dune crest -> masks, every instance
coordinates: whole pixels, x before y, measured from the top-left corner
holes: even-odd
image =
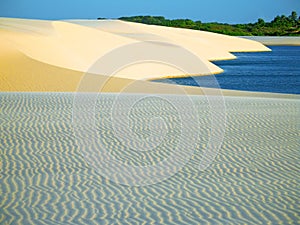
[[[267,47],[257,42],[249,40],[206,32],[139,24],[114,20],[84,20],[50,21],[4,18],[0,18],[0,56],[1,60],[0,65],[2,85],[1,90],[8,90],[3,86],[11,86],[13,82],[9,77],[21,77],[18,71],[26,71],[29,66],[32,72],[29,78],[26,74],[26,83],[33,83],[38,80],[53,84],[57,82],[57,76],[46,74],[48,70],[37,72],[42,63],[45,69],[47,64],[56,67],[63,71],[76,71],[80,74],[89,73],[113,76],[117,78],[122,78],[136,80],[145,80],[169,77],[180,77],[188,75],[206,75],[220,73],[224,70],[211,63],[212,60],[234,59],[236,57],[230,52],[239,51],[270,51]],[[93,65],[102,57],[123,47],[151,41],[151,51],[158,55],[164,52],[175,52],[174,57],[180,60],[189,60],[181,55],[177,55],[173,48],[178,46],[190,54],[198,57],[200,66],[185,71],[178,67],[158,62],[141,62],[124,65],[113,74],[109,74]],[[70,83],[77,83],[80,75],[69,76],[70,72],[60,72],[60,81],[69,79]],[[120,57],[116,57],[111,63],[120,64]],[[18,65],[18,69],[9,69],[8,65],[13,64]],[[130,50],[124,53],[124,57],[131,54]],[[75,88],[66,88],[67,92]],[[34,91],[34,87],[27,90]],[[18,89],[8,88],[16,91]],[[142,54],[144,49],[140,49]]]

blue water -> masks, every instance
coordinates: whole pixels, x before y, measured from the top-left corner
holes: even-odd
[[[237,56],[237,60],[216,61],[215,64],[223,69],[224,73],[219,74],[215,76],[221,88],[247,91],[268,92],[279,93],[300,94],[300,46],[268,46],[273,50],[270,52],[238,53],[233,54]],[[209,87],[217,87],[210,76],[202,76],[204,77],[166,79],[157,81],[168,83],[173,82],[182,85]]]

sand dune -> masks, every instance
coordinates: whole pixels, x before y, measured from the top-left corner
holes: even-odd
[[[229,52],[236,51],[269,51],[266,47],[258,42],[205,32],[137,24],[115,20],[105,21],[84,21],[80,20],[68,21],[49,21],[0,18],[0,56],[2,60],[0,62],[2,86],[1,90],[12,90],[16,91],[20,89],[5,88],[13,83],[2,83],[10,77],[17,79],[33,83],[37,80],[42,80],[46,83],[51,84],[57,81],[54,75],[46,74],[46,65],[53,66],[60,68],[60,80],[68,79],[70,83],[78,82],[78,76],[68,76],[69,72],[62,72],[62,70],[72,70],[82,74],[86,72],[102,75],[110,75],[101,67],[94,66],[97,61],[108,54],[120,48],[140,43],[144,41],[152,41],[151,46],[145,47],[144,52],[149,52],[149,48],[154,56],[170,52],[173,58],[180,62],[186,61],[188,65],[188,70],[158,62],[148,61],[123,66],[114,72],[114,77],[139,80],[155,79],[165,77],[174,77],[190,75],[204,75],[222,72],[222,69],[213,64],[209,60],[232,59],[236,58]],[[39,63],[44,63],[43,70],[39,74],[31,72],[31,78],[24,74],[18,79],[21,74],[16,71],[30,67],[32,71],[37,71]],[[194,63],[180,53],[184,51],[196,57],[200,63]],[[117,58],[110,63],[120,63],[120,58],[126,58],[132,53],[127,50],[122,57],[119,53]],[[28,91],[41,91],[41,88],[36,89],[37,84],[32,87],[27,86]],[[7,69],[10,63],[18,64],[18,68]],[[66,86],[65,91],[71,90],[68,83],[62,83]],[[54,88],[47,88],[45,84],[44,91],[50,91]],[[143,48],[139,48],[141,52],[143,56]]]
[[[163,30],[159,33],[163,36],[162,31],[166,31],[164,33],[168,32],[185,36],[191,38],[191,37],[196,38],[200,41],[204,43],[209,44],[220,50],[223,50],[231,52],[240,52],[263,51],[269,51],[269,49],[261,44],[261,43],[249,40],[245,40],[237,37],[230,36],[209,32],[203,31],[199,31],[187,29],[179,28],[164,27],[153,25],[148,25],[136,23],[129,23],[134,26],[141,27],[141,28],[157,32],[161,29]],[[215,61],[219,58],[214,58]],[[122,22],[124,23],[128,23],[130,22]]]
[[[7,26],[14,28],[12,29],[7,28],[1,31],[1,37],[12,43],[14,47],[25,55],[39,61],[64,68],[82,71],[87,71],[89,66],[92,65],[93,61],[112,49],[122,45],[130,44],[134,41],[113,35],[106,32],[96,31],[86,27],[58,21],[49,21],[46,28],[44,27],[44,23],[40,23],[35,24],[35,21],[24,21],[19,27],[19,20],[17,20],[14,25],[11,20]],[[44,30],[47,28],[48,33],[36,33],[37,27],[42,27]],[[34,28],[24,30],[24,25],[25,23],[29,28],[32,24]],[[5,21],[0,24],[2,28],[6,26]]]
[[[91,86],[93,90],[95,85],[100,89],[101,85],[104,88],[100,91],[107,92],[147,93],[172,94],[180,94],[185,93],[193,95],[202,95],[206,93],[213,92],[213,89],[187,86],[178,86],[170,84],[156,83],[152,82],[115,77],[109,77],[102,75],[91,74],[83,72],[72,70],[44,63],[29,57],[16,49],[12,44],[12,43],[3,38],[1,42],[0,63],[0,90],[3,92],[71,92],[80,91],[78,89],[83,78],[87,78],[88,83],[87,86]],[[227,90],[218,91],[214,93],[222,94],[226,96],[248,96],[274,98],[298,98],[297,95],[250,92]]]
[[[115,54],[109,59],[118,66],[114,76],[108,76],[112,71],[95,62],[108,53],[123,46],[139,46],[140,41],[156,41],[134,50],[149,51],[155,54],[176,53],[178,44],[197,57],[200,65],[193,67],[194,61],[186,61],[187,70],[198,75],[221,72],[219,68],[208,60],[233,59],[232,51],[269,51],[266,47],[257,42],[210,33],[113,21],[44,21],[0,18],[0,82],[1,172],[0,176],[1,224],[200,224],[294,224],[299,222],[299,150],[299,95],[259,93],[182,86],[144,81],[153,78],[187,75],[180,68],[155,62],[140,62],[134,65],[122,66],[122,60],[132,57],[135,52],[124,51],[122,55]],[[210,143],[224,128],[224,137],[218,153],[207,170],[199,171],[199,166],[210,147]],[[125,178],[129,179],[146,175],[147,180],[156,184],[145,186],[128,186],[115,183]],[[141,169],[136,172],[164,161],[171,161],[170,167],[146,173],[126,173],[128,166]],[[180,152],[180,158],[189,158],[181,170],[173,162],[174,149],[185,149],[195,152],[190,158]],[[84,96],[84,100],[89,100],[91,94],[63,93],[62,92],[77,92],[107,92],[96,96],[96,101],[75,101],[80,96]],[[215,93],[225,95],[220,105],[211,105],[210,99],[217,97],[200,95]],[[122,165],[115,168],[105,160],[107,152]],[[102,161],[108,164],[111,174],[101,176]],[[222,109],[220,119],[222,123],[214,123],[215,107]],[[158,183],[153,179],[165,176],[170,170],[179,172]],[[127,130],[138,139],[120,139],[117,132],[127,135]],[[135,151],[140,142],[151,151]],[[172,54],[174,61],[180,62],[182,55]],[[116,122],[127,123],[129,127],[115,126]],[[83,124],[89,132],[80,132]],[[187,126],[186,121],[199,126]],[[24,93],[20,92],[53,92],[49,93]]]
[[[152,26],[121,21],[117,20],[92,21],[86,20],[79,20],[73,21],[71,20],[70,22],[86,26],[92,27],[96,29],[108,32],[122,36],[143,41],[155,41],[168,42],[172,43],[177,44],[187,49],[195,54],[199,57],[203,59],[213,60],[228,59],[235,59],[235,56],[228,51],[218,48],[221,46],[214,46],[215,43],[200,38],[196,38],[192,36],[188,33],[188,35],[178,33],[175,28],[171,29],[167,27]]]

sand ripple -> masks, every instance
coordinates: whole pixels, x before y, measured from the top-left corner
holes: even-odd
[[[136,187],[122,186],[101,177],[96,170],[88,165],[81,153],[75,139],[72,121],[72,113],[73,95],[57,93],[48,94],[12,93],[0,93],[0,100],[0,152],[1,156],[0,191],[0,224],[7,224],[296,224],[300,222],[299,192],[300,173],[299,158],[299,100],[226,97],[227,119],[226,134],[220,152],[210,167],[204,171],[199,171],[197,166],[206,147],[210,129],[209,108],[204,97],[195,99],[201,131],[193,157],[183,169],[169,179],[155,185]],[[120,160],[132,165],[140,166],[156,163],[168,157],[180,134],[177,124],[179,120],[175,113],[160,114],[167,122],[169,133],[165,143],[156,151],[138,154],[132,151],[125,151],[121,144],[113,135],[110,118],[110,111],[113,95],[108,95],[97,102],[97,127],[104,143],[111,147],[111,154]],[[135,107],[136,123],[149,116],[149,111],[145,111],[145,105]],[[147,135],[148,130],[144,127],[132,126],[138,135]],[[157,112],[160,108],[159,102],[147,108]]]

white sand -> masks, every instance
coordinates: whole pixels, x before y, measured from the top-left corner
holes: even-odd
[[[3,60],[0,63],[2,82],[7,77],[11,76],[9,70],[4,71],[8,60],[19,60],[19,67],[22,64],[20,57],[25,58],[64,69],[106,75],[102,68],[93,67],[94,63],[110,52],[123,46],[126,46],[144,41],[157,41],[151,47],[151,51],[157,54],[174,51],[174,45],[178,45],[199,58],[199,64],[191,63],[190,68],[184,71],[180,68],[155,62],[144,62],[120,68],[114,75],[116,77],[138,80],[153,79],[164,77],[177,77],[191,74],[196,75],[213,74],[222,72],[222,69],[210,62],[210,60],[231,59],[236,58],[229,52],[240,51],[268,51],[269,49],[257,42],[239,38],[199,31],[146,25],[126,22],[116,20],[102,21],[85,20],[67,21],[49,21],[0,18],[0,56]],[[175,55],[178,61],[190,61],[179,54]],[[47,76],[43,72],[38,76]],[[121,60],[117,58],[115,62],[117,63]],[[124,59],[128,56],[124,54]]]
[[[1,105],[0,112],[2,135],[4,171],[2,178],[4,194],[2,198],[4,213],[0,220],[20,224],[41,220],[47,224],[60,222],[74,224],[83,221],[90,223],[119,223],[133,217],[139,222],[149,223],[153,214],[161,221],[181,224],[216,223],[288,224],[299,221],[297,202],[299,195],[298,187],[299,131],[298,127],[299,95],[291,95],[221,90],[224,97],[226,109],[226,130],[223,142],[209,169],[201,172],[197,169],[203,154],[207,149],[207,141],[213,136],[210,107],[207,96],[188,96],[215,93],[212,89],[180,86],[144,81],[146,79],[175,75],[184,75],[180,69],[151,62],[121,68],[113,78],[97,72],[97,68],[89,69],[96,59],[121,46],[137,43],[141,40],[152,40],[164,42],[153,46],[154,53],[164,50],[174,50],[171,44],[181,45],[200,58],[203,65],[196,74],[216,73],[222,71],[208,60],[234,58],[230,51],[268,51],[266,47],[254,41],[203,32],[113,21],[42,21],[1,18],[0,23],[0,92],[10,92],[0,94]],[[151,163],[173,154],[173,145],[182,132],[176,132],[177,123],[182,123],[172,105],[161,99],[147,102],[135,101],[140,95],[131,93],[167,94],[182,94],[168,97],[186,110],[184,116],[191,121],[199,120],[199,135],[188,129],[187,134],[197,134],[198,139],[192,159],[179,173],[162,183],[136,189],[132,192],[124,186],[117,186],[100,177],[98,171],[90,168],[82,157],[82,152],[74,135],[74,124],[72,120],[75,93],[10,93],[15,92],[75,92],[82,83],[95,90],[118,93],[104,94],[96,108],[96,118],[101,138],[97,138],[115,153],[119,160],[134,159],[134,166],[145,166],[145,159]],[[125,93],[127,100],[134,99],[136,104],[132,113],[137,122],[162,115],[164,123],[171,128],[162,151],[149,151],[150,157],[137,156],[124,149],[112,134],[114,130],[111,121],[111,108],[120,92]],[[121,110],[116,110],[116,119],[130,118]],[[151,132],[161,134],[161,126],[151,126]],[[148,135],[148,129],[137,129],[136,134]],[[194,104],[187,107],[186,97],[191,98]],[[95,209],[101,209],[101,213],[94,218]],[[89,138],[88,146],[96,146]],[[79,109],[87,105],[78,103]],[[114,64],[123,58],[116,57]],[[139,127],[148,127],[138,122]],[[83,110],[82,115],[90,115]],[[121,171],[114,168],[114,173]],[[120,208],[124,213],[117,213]],[[176,59],[182,56],[174,55]]]
[[[112,20],[106,21],[87,20],[57,21],[27,20],[22,19],[0,18],[0,92],[72,92],[77,91],[81,81],[84,77],[89,76],[88,85],[103,84],[102,91],[107,92],[146,93],[177,94],[186,93],[196,95],[211,93],[211,89],[203,88],[171,85],[171,84],[156,83],[140,80],[154,79],[171,76],[182,76],[187,75],[181,70],[172,66],[153,62],[142,62],[121,68],[111,77],[107,77],[105,73],[97,73],[97,67],[93,67],[94,62],[102,56],[119,47],[138,43],[142,40],[148,41],[152,40],[164,43],[153,45],[153,52],[160,54],[160,50],[173,50],[172,44],[176,44],[188,49],[190,53],[196,55],[201,59],[196,67],[190,66],[190,71],[197,75],[219,72],[223,71],[208,60],[230,59],[234,58],[230,51],[269,51],[266,47],[258,42],[206,32],[182,29],[143,25]],[[223,94],[227,96],[248,96],[278,98],[297,98],[297,95],[288,95],[222,90]],[[173,55],[176,60],[181,61],[180,55]],[[122,58],[127,58],[126,53]],[[118,63],[118,60],[112,61]]]

